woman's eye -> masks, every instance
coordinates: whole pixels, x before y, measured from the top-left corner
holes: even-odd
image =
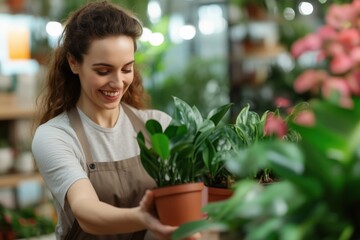
[[[132,69],[130,68],[126,69],[122,69],[122,72],[125,73],[131,73],[132,71]]]
[[[104,76],[108,74],[110,72],[107,70],[96,70],[97,74],[101,76]]]

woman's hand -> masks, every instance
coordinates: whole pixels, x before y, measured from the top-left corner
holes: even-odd
[[[140,203],[140,211],[143,212],[146,226],[148,226],[148,231],[147,235],[145,239],[148,240],[166,240],[171,239],[171,234],[178,228],[174,226],[163,225],[156,216],[155,218],[154,205],[154,196],[152,191],[148,190],[147,190],[144,197],[143,198]],[[202,234],[198,233],[186,239],[187,240],[196,240],[201,238],[201,235]]]
[[[148,231],[150,231],[148,235],[150,235],[145,239],[151,239],[166,240],[171,239],[171,234],[178,228],[173,226],[164,225],[160,222],[158,218],[155,217],[154,206],[154,196],[152,191],[148,190],[147,190],[145,194],[140,203],[140,210],[142,213],[144,222],[147,227]]]

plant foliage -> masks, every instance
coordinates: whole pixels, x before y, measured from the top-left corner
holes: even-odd
[[[222,135],[218,129],[222,124],[231,104],[228,104],[215,108],[204,118],[195,106],[191,107],[184,101],[176,97],[173,97],[175,108],[172,121],[166,129],[163,129],[158,121],[153,119],[147,121],[145,125],[147,133],[138,132],[137,140],[140,148],[140,156],[143,166],[149,174],[156,182],[159,187],[198,181],[202,180],[202,176],[204,173],[204,166],[208,167],[213,173],[219,171],[213,166],[217,164],[210,163],[208,159],[216,159],[214,145],[211,143],[219,142]],[[149,136],[149,144],[146,143],[146,136]]]
[[[203,228],[221,224],[223,229],[239,238],[247,240],[270,239],[331,239],[359,239],[360,211],[357,205],[360,201],[360,194],[357,189],[360,183],[360,156],[359,152],[360,138],[360,100],[354,98],[354,107],[349,109],[324,100],[317,100],[310,103],[310,108],[316,116],[316,123],[311,126],[304,126],[292,121],[291,125],[301,136],[301,141],[297,143],[286,141],[273,140],[260,142],[246,149],[242,149],[227,162],[233,171],[240,175],[261,167],[271,167],[275,173],[281,177],[282,181],[265,187],[251,180],[238,181],[234,189],[234,195],[228,200],[206,205],[203,210],[208,213],[209,219],[194,223],[187,223],[176,231],[173,239],[180,239],[188,234]]]

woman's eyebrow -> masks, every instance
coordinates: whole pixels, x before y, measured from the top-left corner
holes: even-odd
[[[133,60],[129,62],[124,65],[125,66],[127,66],[132,64],[136,61],[134,60]]]
[[[93,66],[102,66],[113,67],[113,65],[106,63],[100,63],[102,62],[93,64]],[[123,65],[126,66],[127,66],[132,64],[136,61],[134,60],[133,60],[125,64]]]

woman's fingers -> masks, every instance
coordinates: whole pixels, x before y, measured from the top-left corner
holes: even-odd
[[[160,222],[158,218],[155,217],[154,210],[154,196],[152,191],[148,190],[145,193],[145,194],[140,203],[140,208],[143,213],[144,217],[144,220],[147,226],[148,230],[152,232],[152,235],[156,236],[157,239],[171,239],[171,234],[178,228],[172,226],[164,225]]]

